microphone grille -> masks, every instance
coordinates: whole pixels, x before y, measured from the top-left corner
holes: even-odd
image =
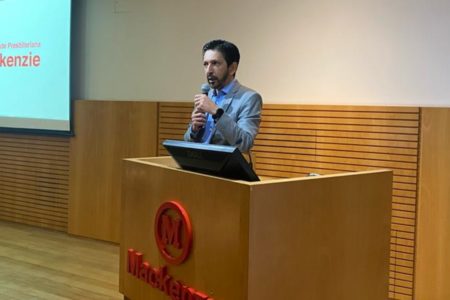
[[[201,92],[204,94],[208,94],[209,90],[210,90],[210,86],[206,83],[205,83],[201,85]]]

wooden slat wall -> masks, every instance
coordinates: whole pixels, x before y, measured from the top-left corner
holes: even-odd
[[[63,231],[67,231],[67,216],[69,185],[69,137],[55,137],[9,134],[1,133],[0,138],[0,219]]]
[[[279,178],[303,176],[309,173],[329,174],[342,172],[368,170],[384,168],[392,169],[394,173],[392,212],[390,283],[389,297],[395,299],[413,299],[413,293],[416,219],[418,161],[420,114],[419,108],[398,107],[285,105],[266,104],[264,107],[260,133],[257,137],[253,151],[256,158],[255,169],[259,176]],[[159,103],[159,143],[166,139],[182,139],[190,118],[193,103]],[[157,155],[168,155],[160,144]]]
[[[254,152],[256,159],[256,171],[258,175],[274,177],[286,177],[303,176],[309,173],[329,174],[341,172],[356,171],[384,168],[392,169],[394,173],[392,213],[390,291],[389,297],[397,299],[412,299],[413,292],[417,183],[420,113],[419,108],[395,107],[316,106],[284,105],[265,105],[262,120],[260,133],[255,141]]]
[[[164,156],[169,155],[162,145],[162,142],[167,139],[182,140],[185,132],[189,123],[191,114],[193,107],[193,103],[177,102],[160,102],[159,105],[158,136],[158,156]]]

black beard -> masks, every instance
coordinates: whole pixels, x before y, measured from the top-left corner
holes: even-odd
[[[215,76],[207,76],[207,81],[211,88],[216,89],[223,88],[224,82],[225,82],[227,77],[228,77],[228,71],[227,74],[226,72],[222,78],[219,78]],[[213,83],[211,81],[212,79]]]

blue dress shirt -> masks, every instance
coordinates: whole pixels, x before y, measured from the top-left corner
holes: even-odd
[[[223,100],[224,100],[226,95],[230,92],[233,87],[235,83],[235,79],[234,79],[224,87],[220,90],[214,90],[213,92],[212,99],[218,107],[223,108],[222,106]],[[204,143],[209,144],[211,140],[212,136],[212,133],[215,126],[215,124],[211,114],[207,114],[207,120],[205,126],[205,131],[202,138],[202,143]]]

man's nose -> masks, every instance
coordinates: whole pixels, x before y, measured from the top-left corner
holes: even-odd
[[[207,74],[211,74],[212,72],[212,65],[208,64],[205,68],[206,75]]]

